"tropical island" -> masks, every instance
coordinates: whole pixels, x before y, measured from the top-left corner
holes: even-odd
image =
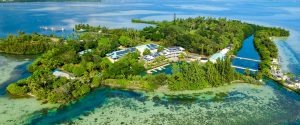
[[[164,89],[168,91],[198,90],[210,87],[216,87],[228,84],[245,82],[244,83],[260,84],[259,80],[264,76],[273,78],[271,67],[272,65],[272,60],[278,58],[278,51],[275,44],[270,39],[270,37],[285,37],[289,36],[289,31],[279,28],[261,26],[223,18],[208,18],[202,17],[183,19],[177,19],[175,16],[173,21],[147,21],[135,19],[131,22],[138,23],[146,23],[151,25],[141,30],[129,29],[124,28],[118,29],[110,29],[99,26],[95,27],[87,24],[77,24],[74,29],[77,32],[72,37],[64,38],[57,38],[53,42],[53,36],[49,36],[37,37],[44,40],[25,39],[27,45],[18,41],[36,34],[27,34],[23,33],[16,36],[11,36],[1,40],[0,47],[1,52],[16,54],[43,54],[27,68],[33,74],[30,77],[11,84],[7,87],[7,91],[12,95],[19,96],[25,96],[30,95],[47,102],[56,103],[67,103],[85,95],[95,88],[103,86],[148,91],[154,91],[158,89]],[[231,65],[231,55],[234,55],[242,46],[243,40],[254,34],[255,40],[255,46],[261,57],[261,61],[259,71],[255,73],[251,73],[247,70],[242,74],[234,70]],[[160,69],[167,65],[172,65],[172,74],[167,74],[163,73],[157,74],[153,74],[154,69]],[[207,59],[217,52],[224,54],[219,58]],[[17,53],[14,51],[13,46],[19,47]],[[27,47],[32,48],[43,48],[32,51]],[[39,41],[37,45],[33,41]]]

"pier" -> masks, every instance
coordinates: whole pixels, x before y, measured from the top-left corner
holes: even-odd
[[[261,60],[254,59],[242,57],[240,57],[232,55],[232,58],[237,58],[238,59],[251,61],[256,62],[261,62]]]
[[[48,30],[51,31],[58,32],[62,32],[66,30],[62,27],[49,27],[43,26],[41,27],[40,28],[40,29],[48,31]]]
[[[249,71],[258,72],[258,70],[254,69],[247,68],[238,66],[231,65],[231,67],[238,69],[244,69],[242,70],[249,69]]]
[[[154,72],[160,71],[165,69],[165,66],[167,66],[171,64],[166,64],[161,66],[148,70],[147,71],[148,74],[152,74]]]

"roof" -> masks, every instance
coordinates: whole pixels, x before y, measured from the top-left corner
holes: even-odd
[[[157,52],[158,53],[156,53],[149,55],[144,56],[144,60],[149,61],[151,61],[155,59],[156,57],[161,56],[161,54]]]
[[[78,53],[80,54],[81,55],[82,55],[86,53],[92,52],[92,49],[86,49],[88,50],[84,50]]]
[[[167,48],[166,49],[166,50],[171,51],[183,51],[185,49],[181,47],[169,47]]]
[[[159,45],[155,44],[145,44],[147,45],[136,46],[136,50],[137,49],[141,52],[142,52],[147,49],[149,49],[151,52],[151,50],[155,50],[158,49]]]
[[[53,75],[57,77],[64,77],[68,79],[74,79],[74,77],[73,77],[69,74],[64,72],[57,69],[55,71],[54,69]]]
[[[137,49],[135,48],[131,47],[133,48],[128,48],[124,50],[115,51],[111,53],[108,53],[107,56],[112,58],[113,59],[118,59],[127,54],[131,52],[133,52]]]
[[[229,50],[230,49],[226,48],[217,53],[212,55],[209,59],[210,61],[214,62],[218,59],[224,59],[226,55],[229,51]]]

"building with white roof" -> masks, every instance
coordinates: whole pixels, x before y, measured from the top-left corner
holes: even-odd
[[[161,53],[161,55],[165,55],[167,59],[168,58],[174,58],[178,57],[181,53],[183,53],[185,49],[181,47],[171,47],[164,49]]]
[[[151,50],[149,51],[153,54],[157,53],[157,48],[158,50],[159,45],[153,44],[145,44],[147,45],[135,46],[137,47],[128,48],[123,50],[115,51],[111,53],[109,53],[106,55],[111,61],[112,59],[112,62],[116,61],[120,58],[129,53],[134,52],[137,50],[142,54],[146,49]],[[149,56],[145,57],[150,59],[151,57]]]
[[[147,45],[136,46],[135,48],[142,54],[146,49],[151,50],[149,51],[153,54],[156,53],[159,46],[160,45],[154,44],[145,44]]]
[[[178,58],[181,53],[185,53],[184,52],[185,49],[181,47],[168,47],[170,48],[166,48],[161,52],[151,53],[153,54],[144,56],[144,60],[148,62],[149,62],[153,61],[156,57],[160,56],[164,56],[163,55],[167,58]]]
[[[131,52],[135,52],[137,49],[141,54],[141,56],[146,49],[150,50],[151,53],[152,54],[143,56],[143,59],[148,62],[153,61],[156,57],[164,55],[167,57],[165,58],[177,58],[182,52],[183,54],[185,49],[181,47],[173,47],[165,48],[162,52],[158,52],[159,45],[155,44],[147,44],[145,45],[138,46],[130,48],[129,48],[122,50],[112,52],[107,54],[106,56],[113,62],[117,61],[118,59]]]
[[[84,50],[80,52],[79,51],[79,55],[84,55],[84,54],[92,52],[92,49],[86,49],[88,50]]]
[[[161,54],[157,52],[158,53],[156,53],[149,55],[144,56],[143,59],[148,62],[154,61],[156,57],[162,56],[161,55]]]
[[[57,69],[53,72],[53,74],[54,76],[59,78],[60,77],[64,77],[68,79],[75,79],[75,77],[73,77],[69,74],[64,72]]]
[[[216,63],[217,60],[219,59],[223,60],[226,56],[226,54],[230,51],[230,47],[228,47],[224,49],[217,53],[212,55],[209,59],[211,62]]]
[[[129,53],[135,52],[136,50],[136,48],[135,48],[131,47],[133,48],[128,48],[123,50],[115,51],[111,53],[106,54],[107,58],[108,57],[114,61],[118,60],[120,58]]]

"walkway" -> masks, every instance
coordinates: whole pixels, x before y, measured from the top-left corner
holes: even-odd
[[[231,65],[231,67],[239,69],[241,69],[246,70],[244,69],[249,69],[249,71],[258,72],[258,70],[254,69],[247,68],[238,66]]]
[[[252,59],[250,58],[240,57],[233,55],[232,58],[237,58],[238,59],[251,61],[256,62],[261,62],[261,60]]]
[[[153,74],[151,73],[155,72],[165,69],[165,66],[171,65],[169,63],[164,65],[148,70],[147,71],[148,74]]]

